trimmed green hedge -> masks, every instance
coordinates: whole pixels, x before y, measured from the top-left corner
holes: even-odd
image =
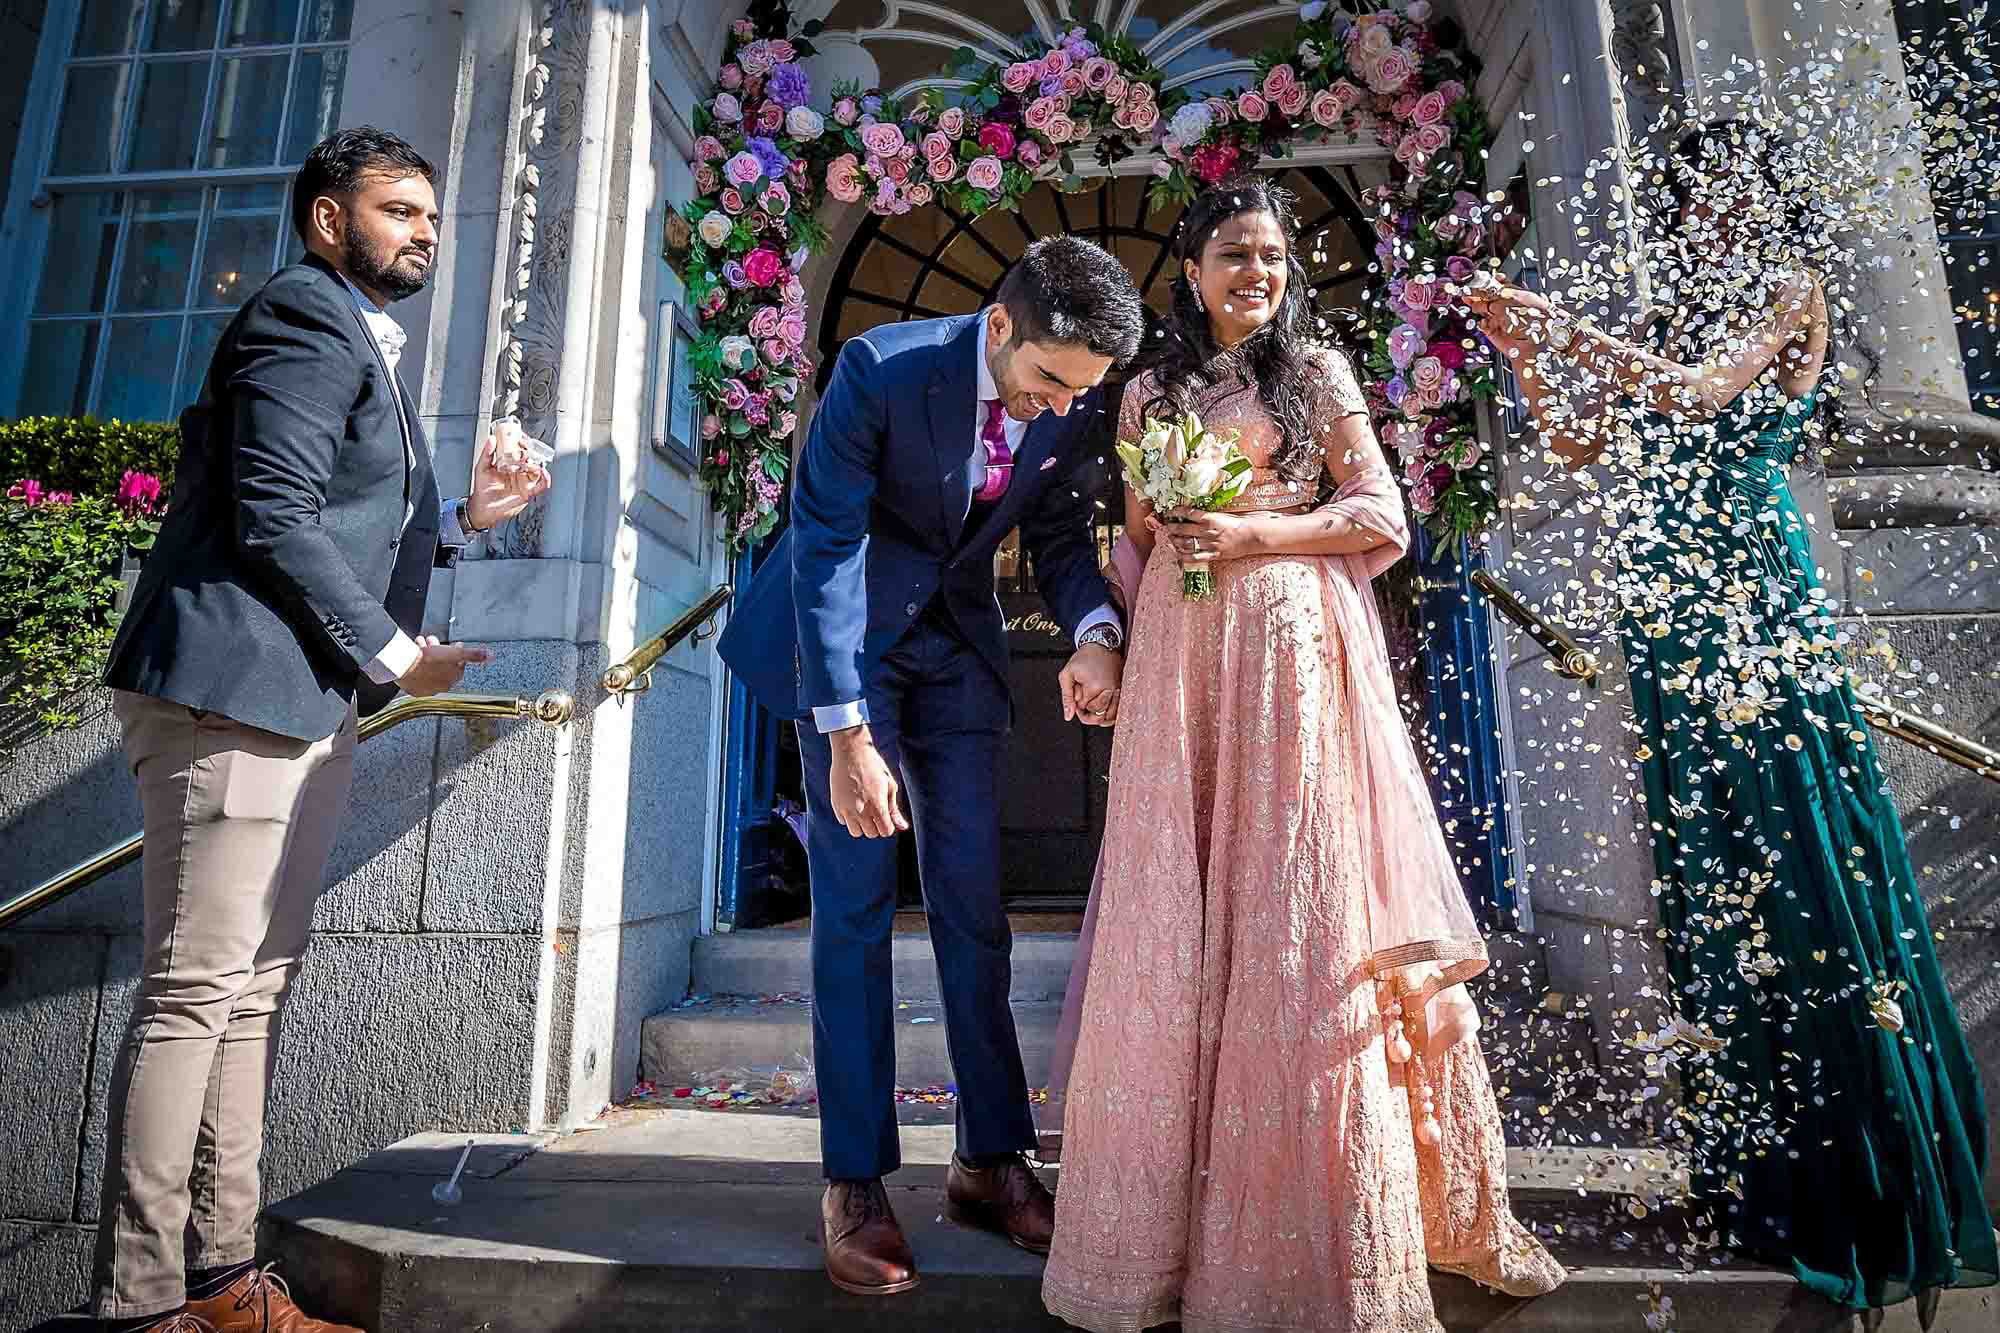
[[[0,423],[0,492],[21,480],[34,479],[50,492],[68,491],[80,496],[114,497],[126,470],[150,473],[162,481],[162,496],[171,494],[173,475],[181,444],[177,425],[68,418],[36,417]]]

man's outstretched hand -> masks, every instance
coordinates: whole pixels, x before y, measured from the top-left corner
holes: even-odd
[[[493,659],[489,649],[459,644],[446,643],[433,636],[418,636],[415,642],[420,651],[418,659],[397,681],[399,688],[413,696],[435,695],[451,689],[458,683],[468,666],[484,664]]]

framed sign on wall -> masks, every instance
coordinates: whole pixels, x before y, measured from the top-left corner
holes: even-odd
[[[656,331],[656,366],[653,384],[651,437],[654,450],[694,472],[699,462],[699,408],[690,353],[698,332],[697,324],[684,306],[672,301],[660,302]]]

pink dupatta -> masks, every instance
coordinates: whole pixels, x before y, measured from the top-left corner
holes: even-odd
[[[1350,766],[1356,828],[1362,831],[1361,863],[1368,868],[1369,973],[1377,982],[1383,1006],[1399,1000],[1411,1014],[1410,1035],[1424,1057],[1438,1056],[1479,1027],[1476,1011],[1461,982],[1485,969],[1488,957],[1395,697],[1385,636],[1371,587],[1372,580],[1405,554],[1410,538],[1401,495],[1389,470],[1377,466],[1356,474],[1317,512],[1344,515],[1390,540],[1362,554],[1323,557],[1337,634],[1347,656],[1345,713],[1352,720]],[[1087,990],[1102,877],[1101,861],[1092,883],[1046,1078],[1053,1099],[1066,1092]],[[1129,616],[1136,615],[1143,565],[1130,539],[1120,538],[1111,561]]]

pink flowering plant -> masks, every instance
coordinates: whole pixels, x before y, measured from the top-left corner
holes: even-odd
[[[1285,158],[1297,144],[1371,134],[1392,153],[1391,181],[1363,196],[1378,237],[1367,366],[1377,424],[1401,465],[1415,509],[1444,537],[1476,533],[1495,512],[1491,468],[1475,431],[1476,402],[1496,392],[1490,354],[1447,293],[1489,255],[1494,210],[1483,201],[1479,165],[1489,137],[1484,108],[1467,88],[1475,74],[1455,24],[1435,17],[1427,0],[1395,0],[1361,16],[1320,1],[1302,5],[1295,33],[1260,56],[1253,80],[1238,89],[1199,98],[1164,87],[1164,74],[1130,41],[1095,24],[1072,26],[1052,44],[1030,39],[1006,62],[964,47],[947,71],[965,82],[950,95],[930,88],[902,101],[853,86],[833,86],[819,102],[804,66],[822,25],[816,20],[793,32],[786,0],[753,0],[748,16],[732,24],[714,94],[695,110],[694,197],[667,217],[666,242],[703,329],[693,355],[700,412],[701,473],[733,549],[756,543],[776,526],[798,418],[794,403],[813,366],[804,348],[807,319],[801,269],[829,240],[815,213],[828,200],[892,217],[939,202],[969,217],[1017,205],[1036,184],[1082,189],[1081,153],[1105,169],[1138,153],[1157,153],[1153,206],[1183,205],[1201,189],[1265,158]]]

